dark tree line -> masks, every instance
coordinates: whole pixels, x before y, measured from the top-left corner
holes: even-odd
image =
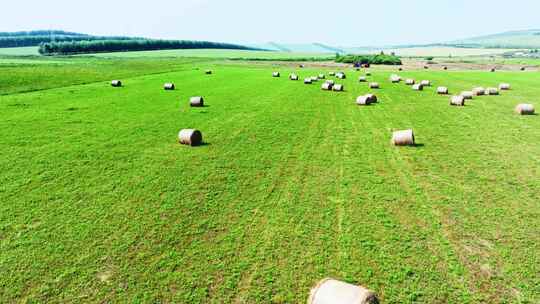
[[[0,48],[20,47],[37,46],[42,43],[59,42],[84,41],[104,40],[108,40],[112,39],[117,40],[132,40],[138,38],[122,37],[112,37],[90,36],[69,36],[53,35],[41,36],[24,36],[0,37]]]
[[[39,49],[40,54],[45,55],[63,55],[106,52],[141,51],[155,50],[178,49],[225,49],[248,50],[261,50],[259,49],[233,44],[199,41],[169,40],[151,40],[147,39],[135,40],[119,40],[114,40],[77,41],[61,42],[53,42],[41,43]]]
[[[340,63],[359,64],[371,64],[378,65],[376,64],[395,65],[401,65],[402,63],[401,59],[394,55],[379,54],[375,55],[348,55],[342,56],[336,53],[336,57],[335,61]]]

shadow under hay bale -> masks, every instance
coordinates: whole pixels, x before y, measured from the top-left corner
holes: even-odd
[[[199,130],[193,129],[184,129],[180,131],[178,135],[178,139],[180,144],[194,146],[198,146],[202,144],[202,134]]]
[[[378,304],[379,302],[375,293],[367,288],[332,279],[326,278],[317,283],[311,290],[307,303],[310,304]]]

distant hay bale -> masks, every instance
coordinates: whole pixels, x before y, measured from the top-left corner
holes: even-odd
[[[431,82],[428,80],[423,80],[419,83],[423,85],[421,86],[431,86]]]
[[[377,103],[378,101],[377,97],[375,96],[377,95],[371,94],[367,94],[365,95],[370,101],[370,103]]]
[[[499,89],[502,90],[510,90],[511,87],[510,84],[506,83],[502,83],[499,85]]]
[[[120,87],[122,86],[122,82],[119,80],[112,80],[111,82],[111,86],[114,87]]]
[[[473,88],[472,92],[474,96],[479,96],[484,95],[486,90],[484,89],[486,88],[480,87],[475,87],[477,88]]]
[[[369,88],[374,89],[379,89],[380,87],[379,83],[375,82],[371,82],[369,85]]]
[[[334,80],[327,80],[324,82],[332,84],[333,86],[335,84]]]
[[[312,82],[311,78],[305,78],[304,80],[304,84],[312,84]]]
[[[359,82],[366,82],[367,81],[367,77],[363,76],[359,76]]]
[[[333,86],[333,84],[328,82],[326,82],[322,84],[321,88],[322,90],[326,90],[327,91],[332,90]]]
[[[497,70],[495,68],[491,68],[490,71],[490,72],[494,72]]]
[[[334,72],[329,72],[329,76],[334,76],[337,74]]]
[[[213,73],[212,70],[206,70],[205,73],[207,75],[211,75]]]
[[[332,91],[344,91],[344,85],[340,84],[337,84],[333,85],[332,89],[334,90]]]
[[[458,96],[452,96],[450,100],[450,105],[455,106],[464,106],[465,104],[465,97],[461,95],[456,95]]]
[[[316,82],[320,79],[316,76],[312,76],[311,79],[312,82]]]
[[[167,90],[175,90],[175,85],[172,83],[165,83],[164,85],[164,89]]]
[[[409,130],[402,130],[393,132],[392,139],[392,143],[396,146],[414,146],[415,144],[415,137],[412,129],[407,129]]]
[[[338,73],[336,73],[336,77],[340,79],[346,79],[346,74],[342,72]]]
[[[310,304],[378,304],[379,302],[376,294],[372,291],[364,287],[355,285],[340,281],[328,278],[326,278],[317,283],[310,291],[307,303]]]
[[[320,79],[325,79],[325,75],[323,74],[319,74],[318,77]]]
[[[437,88],[437,93],[441,95],[445,95],[448,94],[448,88],[446,87],[441,86]]]
[[[415,80],[413,79],[406,79],[405,82],[406,85],[413,85],[415,84]]]
[[[521,67],[520,69],[521,71],[525,71],[526,69],[526,67]]]
[[[412,89],[417,91],[421,91],[423,90],[423,86],[420,82],[420,84],[414,84],[412,87]]]
[[[399,83],[401,81],[401,77],[397,75],[393,74],[395,75],[391,75],[390,77],[390,81],[393,83]]]
[[[425,65],[424,68],[425,69],[429,69],[429,66]]]
[[[190,100],[190,106],[193,107],[203,107],[204,105],[204,98],[200,96],[195,96],[197,97],[191,97]]]
[[[471,91],[462,91],[460,95],[464,97],[464,99],[473,99],[474,93]]]
[[[202,134],[199,130],[191,129],[184,129],[179,132],[178,136],[179,142],[180,143],[185,145],[196,146],[200,145],[202,142]]]
[[[290,80],[297,81],[299,78],[300,77],[296,74],[290,74],[289,77]]]
[[[499,95],[499,90],[496,88],[486,88],[485,93],[485,95]]]
[[[448,68],[449,67],[445,66],[444,65],[443,70],[448,70]]]
[[[399,66],[398,71],[403,71],[403,69],[404,68],[400,67]]]
[[[357,97],[356,102],[357,105],[368,105],[372,103],[376,103],[377,102],[377,98],[375,95],[371,94],[366,94],[368,95],[365,95]]]
[[[521,115],[534,115],[535,111],[534,105],[530,104],[518,104],[515,109],[515,112]]]
[[[274,77],[280,77],[280,73],[278,72],[273,72],[272,75]]]

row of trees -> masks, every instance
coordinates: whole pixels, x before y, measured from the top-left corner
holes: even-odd
[[[147,39],[135,40],[114,40],[77,41],[40,43],[39,53],[43,55],[63,55],[91,53],[110,52],[137,51],[161,50],[170,49],[226,49],[249,50],[257,50],[257,49],[239,45],[224,43],[201,41],[167,40],[151,40]]]
[[[380,64],[389,65],[401,65],[402,63],[401,59],[394,55],[387,55],[382,53],[375,55],[345,55],[343,56],[336,53],[336,57],[335,61],[339,63],[358,64],[372,64],[376,65]]]
[[[59,42],[84,41],[103,40],[108,40],[112,39],[117,40],[132,40],[138,38],[122,37],[113,37],[91,36],[81,36],[59,35],[34,35],[8,36],[2,37],[0,34],[0,48],[18,47],[37,46],[42,43]]]
[[[63,31],[59,30],[38,30],[34,31],[29,31],[7,32],[0,32],[0,37],[18,37],[39,36],[57,35],[62,36],[90,36],[90,35],[72,32]]]

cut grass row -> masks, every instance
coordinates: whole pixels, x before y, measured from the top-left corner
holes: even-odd
[[[385,303],[422,302],[427,303],[538,302],[539,245],[540,131],[538,116],[520,117],[511,113],[515,104],[526,101],[537,103],[539,73],[401,72],[400,76],[432,80],[435,85],[447,85],[452,92],[509,81],[514,89],[497,97],[480,97],[462,109],[450,107],[446,96],[437,96],[431,87],[419,93],[402,84],[389,84],[387,72],[375,72],[373,79],[382,83],[378,104],[362,108],[354,105],[355,97],[368,92],[367,86],[356,83],[358,73],[349,72],[344,93],[322,92],[317,84],[310,86],[271,76],[272,68],[218,65],[210,77],[190,67],[176,72],[123,79],[125,86],[117,89],[105,82],[0,97],[0,108],[6,118],[0,121],[2,157],[0,163],[0,249],[1,299],[56,302],[74,301],[211,302],[304,302],[310,287],[326,275],[365,285],[377,291]],[[196,148],[182,147],[175,142],[179,128],[195,127],[203,131],[208,145]],[[391,130],[414,127],[421,148],[396,148],[389,145]],[[202,94],[209,106],[199,109],[188,108],[188,97]],[[163,82],[174,81],[179,89],[170,93],[162,90]],[[301,70],[301,79],[320,71]]]

